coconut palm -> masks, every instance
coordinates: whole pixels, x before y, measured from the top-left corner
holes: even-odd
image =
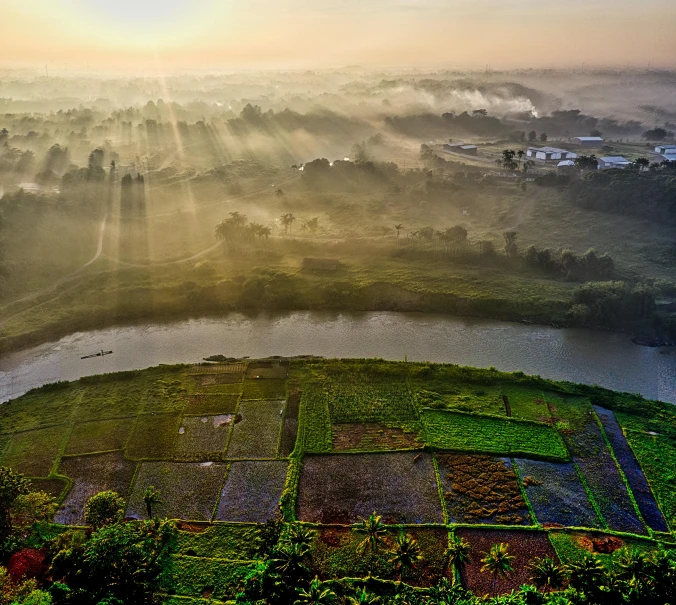
[[[387,527],[382,521],[382,516],[377,515],[375,511],[367,518],[363,518],[357,523],[353,525],[353,530],[358,533],[365,536],[358,546],[358,552],[364,552],[368,549],[371,555],[371,561],[369,567],[369,576],[372,575],[373,558],[382,546],[386,545],[384,538],[388,531]]]
[[[493,545],[487,553],[485,553],[481,561],[483,564],[480,571],[491,573],[493,577],[493,594],[495,597],[497,582],[499,576],[503,578],[509,573],[513,571],[512,561],[516,558],[508,554],[509,544],[505,543],[499,543]]]
[[[456,581],[456,577],[460,575],[464,566],[470,562],[470,554],[471,548],[469,542],[463,538],[453,535],[450,540],[449,544],[444,553],[447,563],[452,569],[452,584],[455,585]]]
[[[404,228],[403,224],[402,224],[399,223],[394,225],[394,229],[396,230],[397,235],[397,239],[399,239],[400,233],[400,231]]]
[[[380,601],[379,597],[370,593],[363,587],[359,592],[359,589],[354,596],[348,597],[348,601],[349,605],[379,605]]]
[[[401,583],[404,570],[411,570],[422,558],[421,550],[416,540],[407,534],[402,534],[397,538],[390,562],[395,563],[399,574],[399,582]]]
[[[593,594],[603,583],[606,578],[606,571],[602,563],[599,558],[588,553],[584,553],[581,559],[571,563],[567,566],[567,570],[570,581],[570,586],[587,595]]]
[[[152,517],[152,507],[154,506],[163,504],[163,501],[160,499],[159,492],[154,486],[149,486],[145,491],[143,498],[146,508],[147,515],[150,520]]]
[[[273,567],[284,577],[296,578],[301,577],[309,571],[305,563],[306,558],[309,552],[309,546],[302,544],[295,544],[287,543],[276,550],[272,560]]]
[[[288,537],[288,542],[295,545],[299,545],[308,548],[311,546],[313,540],[316,535],[315,531],[300,524],[296,523],[290,526]]]
[[[565,580],[565,570],[549,557],[544,558],[537,558],[532,561],[530,565],[532,573],[531,579],[538,587],[542,587],[543,592],[551,592],[552,589],[557,589],[561,587]]]
[[[296,220],[296,217],[291,213],[286,213],[281,216],[281,223],[287,233],[288,233],[289,229],[294,221]]]
[[[323,588],[322,582],[316,576],[311,582],[307,589],[297,589],[298,597],[294,604],[295,605],[327,605],[333,602],[336,598],[336,594],[328,588]]]

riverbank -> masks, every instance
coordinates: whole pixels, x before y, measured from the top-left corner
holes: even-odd
[[[392,360],[426,361],[522,372],[547,378],[602,386],[620,391],[639,393],[648,398],[676,402],[676,357],[661,354],[660,349],[637,346],[624,334],[569,328],[558,329],[540,325],[455,317],[430,313],[311,311],[289,313],[260,311],[248,313],[234,312],[218,319],[195,319],[172,322],[148,322],[130,326],[74,333],[57,341],[6,355],[0,359],[0,402],[47,383],[75,379],[98,373],[141,369],[160,364],[194,363],[209,355],[220,354],[230,357],[292,356],[309,354],[333,358],[382,358]],[[113,350],[113,355],[85,360],[79,358],[102,349]]]

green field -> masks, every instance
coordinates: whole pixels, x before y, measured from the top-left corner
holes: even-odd
[[[72,383],[34,390],[2,408],[3,463],[36,478],[36,486],[59,497],[58,522],[81,526],[85,501],[100,490],[113,489],[124,498],[127,517],[145,519],[144,491],[152,485],[161,495],[153,514],[179,520],[176,544],[162,574],[162,589],[171,595],[170,603],[231,600],[257,565],[276,519],[282,529],[299,520],[314,527],[311,570],[324,580],[375,573],[390,582],[398,579],[397,569],[386,556],[361,556],[352,524],[375,507],[390,529],[385,542],[393,549],[398,536],[410,534],[421,543],[425,561],[403,574],[404,581],[419,587],[431,586],[448,573],[442,557],[449,534],[461,530],[482,545],[490,528],[494,535],[528,535],[542,552],[556,552],[561,561],[573,561],[598,547],[605,564],[612,566],[619,555],[603,555],[605,549],[624,544],[650,552],[673,537],[650,529],[634,514],[632,490],[625,483],[624,470],[604,436],[591,403],[602,402],[605,409],[613,409],[653,493],[639,495],[654,499],[672,528],[676,509],[674,474],[676,451],[670,428],[676,426],[676,414],[670,406],[596,388],[548,381],[534,377],[446,365],[358,360],[294,359],[287,367],[262,362],[240,361],[239,383],[204,381],[203,377],[233,375],[224,364],[167,367],[88,378]],[[543,499],[530,501],[528,495],[568,490],[592,513],[575,517],[564,502],[560,510]],[[34,409],[44,400],[50,421],[58,409],[69,411],[59,424],[43,427]],[[281,451],[285,418],[297,421],[298,437]],[[566,518],[596,519],[595,510],[603,521],[587,527],[564,527]],[[552,475],[558,462],[570,461],[565,479]],[[655,435],[653,417],[658,419],[666,434]],[[518,470],[526,467],[548,485]],[[525,541],[521,558],[530,556]]]

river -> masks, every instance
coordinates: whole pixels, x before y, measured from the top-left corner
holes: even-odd
[[[555,329],[551,327],[417,313],[371,312],[366,313],[292,312],[249,315],[234,313],[220,319],[197,319],[165,324],[147,324],[76,333],[54,342],[11,354],[0,360],[0,401],[11,399],[37,386],[60,380],[74,380],[86,375],[150,367],[159,364],[195,362],[214,354],[238,357],[290,356],[308,354],[330,357],[378,357],[394,360],[445,362],[510,371],[518,370],[548,378],[600,385],[612,389],[640,393],[646,397],[676,403],[676,356],[657,349],[634,345],[627,335],[576,329]],[[113,350],[113,354],[101,358],[79,359],[102,349]]]

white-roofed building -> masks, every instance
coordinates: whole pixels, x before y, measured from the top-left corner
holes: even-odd
[[[461,143],[448,143],[443,146],[444,152],[449,153],[459,153],[467,155],[477,155],[478,149],[476,145],[467,144]]]
[[[527,149],[526,155],[529,159],[547,162],[559,161],[578,158],[576,154],[567,150],[546,146],[541,148],[531,147]]]
[[[655,148],[655,153],[661,155],[676,155],[676,144],[663,145],[657,146]]]
[[[567,168],[571,168],[575,166],[575,164],[574,160],[563,160],[559,162],[558,161],[557,168],[563,169]]]
[[[575,145],[586,148],[597,148],[602,147],[604,141],[601,137],[595,136],[579,136],[572,138],[572,143]]]
[[[598,158],[598,168],[601,169],[615,168],[619,168],[623,169],[631,166],[633,163],[622,156],[607,156],[605,157]]]

